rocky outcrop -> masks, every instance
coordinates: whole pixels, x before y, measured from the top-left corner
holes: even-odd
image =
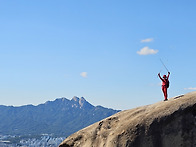
[[[163,102],[159,102],[155,104],[144,106],[129,110],[122,111],[107,118],[83,129],[70,136],[61,143],[59,147],[195,147],[196,145],[196,92],[192,92],[187,94],[172,98],[167,101]]]

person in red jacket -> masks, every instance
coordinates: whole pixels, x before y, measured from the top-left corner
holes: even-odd
[[[165,75],[163,75],[163,79],[160,75],[160,72],[158,75],[159,77],[162,81],[162,89],[164,96],[165,99],[163,100],[165,101],[169,100],[167,98],[167,89],[169,85],[168,86],[169,82],[168,81],[170,73],[169,71],[167,76]]]

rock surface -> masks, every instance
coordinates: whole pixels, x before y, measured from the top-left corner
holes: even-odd
[[[196,145],[196,92],[192,92],[187,94],[172,98],[165,102],[160,102],[150,105],[140,107],[129,110],[122,111],[107,118],[83,129],[73,134],[64,140],[59,146],[62,147],[195,147]]]

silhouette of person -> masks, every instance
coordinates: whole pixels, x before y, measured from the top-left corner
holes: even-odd
[[[160,73],[158,73],[159,78],[162,80],[162,89],[164,96],[165,99],[163,100],[165,101],[169,100],[167,98],[168,94],[167,96],[167,89],[169,85],[168,86],[169,82],[168,80],[169,78],[170,73],[169,71],[167,76],[165,75],[163,75],[163,79],[160,75]]]

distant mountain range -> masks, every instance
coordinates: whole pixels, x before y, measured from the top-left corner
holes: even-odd
[[[87,126],[107,117],[119,112],[119,110],[108,109],[101,106],[94,106],[87,101],[83,98],[74,97],[70,100],[66,98],[59,98],[53,101],[47,101],[46,103],[35,106],[33,105],[26,105],[18,107],[0,105],[0,134],[19,135],[25,135],[32,134],[30,135],[47,134],[53,134],[57,136],[68,136],[73,133]]]

